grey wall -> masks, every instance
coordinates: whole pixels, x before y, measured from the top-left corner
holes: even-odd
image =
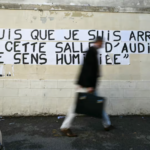
[[[118,6],[125,7],[150,7],[150,0],[12,0],[14,1],[10,0],[0,0],[0,2],[5,3],[14,3],[35,4],[39,3],[44,4],[49,3],[65,5],[82,5],[99,6],[109,6],[114,7]]]
[[[27,4],[29,1],[21,1],[26,3],[19,4],[18,4],[17,0],[15,4],[4,2],[0,4],[0,19],[1,17],[0,29],[4,28],[9,29],[84,29],[109,30],[126,30],[149,31],[150,23],[150,14],[140,14],[150,12],[147,7],[134,6],[127,7],[116,5],[109,7],[105,6],[81,6],[68,3],[68,5],[47,5],[46,1],[42,1],[44,5],[32,4],[30,2],[41,2],[37,0],[29,2],[31,4]],[[12,76],[3,76],[0,81],[0,115],[8,116],[17,115],[38,115],[65,114],[75,97],[75,88],[74,81],[78,72],[79,66],[73,65],[30,65],[6,64],[0,67],[2,68],[5,75],[11,72]],[[112,115],[143,114],[150,115],[150,71],[149,67],[150,61],[150,55],[144,54],[130,55],[130,65],[122,65],[110,66],[112,65],[103,66],[101,82],[99,88],[100,94],[107,97],[107,107],[108,113]],[[132,13],[109,13],[109,12],[134,12]],[[41,11],[43,10],[60,10],[58,11]],[[99,11],[105,11],[98,14],[97,12]],[[5,10],[7,9],[14,9],[12,10]],[[91,11],[89,12],[82,12],[84,11]],[[104,12],[110,11],[107,13]],[[66,11],[59,11],[64,10]]]
[[[51,10],[68,11],[77,11],[96,12],[118,12],[141,13],[150,13],[150,0],[12,0],[0,0],[0,9],[9,9],[32,10],[48,10],[53,11]]]

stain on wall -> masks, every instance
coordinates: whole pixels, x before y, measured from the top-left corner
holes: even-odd
[[[41,17],[40,19],[43,24],[45,24],[47,22],[47,18],[45,17]]]

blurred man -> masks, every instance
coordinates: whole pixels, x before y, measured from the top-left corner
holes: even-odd
[[[97,37],[97,38],[95,41],[93,46],[88,49],[90,50],[88,50],[80,73],[79,76],[77,83],[80,87],[80,88],[87,89],[85,90],[89,93],[92,93],[96,95],[96,90],[97,80],[100,75],[99,65],[98,61],[97,52],[98,54],[97,50],[102,47],[103,43],[103,38],[101,37]],[[75,101],[68,113],[61,127],[61,132],[65,135],[70,137],[74,137],[78,135],[73,134],[70,128],[73,120],[76,115],[75,112]],[[111,123],[109,117],[105,111],[103,111],[102,118],[103,116],[102,122],[105,130],[108,131],[112,128]]]

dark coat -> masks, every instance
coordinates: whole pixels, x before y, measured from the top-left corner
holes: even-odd
[[[78,79],[77,84],[83,87],[87,87],[85,88],[91,87],[95,88],[96,87],[97,79],[99,76],[99,67],[97,53],[97,49],[94,47],[90,47],[90,48],[87,52],[84,62],[84,63],[80,72]]]

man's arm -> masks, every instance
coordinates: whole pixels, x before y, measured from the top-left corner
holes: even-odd
[[[88,54],[87,52],[86,62],[87,70],[86,75],[86,79],[87,87],[89,87],[89,91],[93,88],[94,90],[95,86],[95,81],[96,83],[95,78],[95,68],[96,70],[95,62],[96,56],[95,58],[96,54],[95,49],[91,49],[93,48],[89,49]]]

